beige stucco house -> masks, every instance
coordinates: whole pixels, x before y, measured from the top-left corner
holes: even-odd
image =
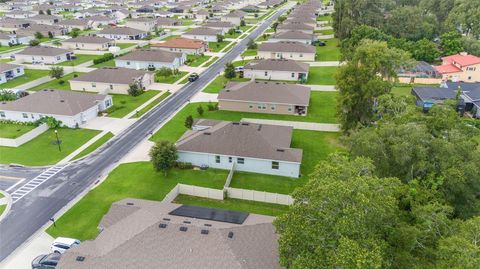
[[[265,59],[288,59],[300,61],[315,61],[316,48],[314,46],[298,42],[284,41],[279,42],[266,42],[261,44],[258,49],[258,57]]]
[[[442,58],[442,65],[435,66],[435,68],[442,76],[443,80],[451,80],[455,82],[459,81],[466,82],[480,82],[480,57],[479,57],[465,53],[460,53],[460,54],[448,56]]]
[[[294,81],[299,81],[308,79],[309,64],[293,60],[283,59],[265,59],[261,60],[253,61],[244,66],[244,77],[249,78],[269,80]]]
[[[79,37],[68,39],[62,42],[62,48],[67,49],[90,50],[107,50],[111,45],[112,47],[115,43],[116,42],[112,39],[94,36],[79,36]]]

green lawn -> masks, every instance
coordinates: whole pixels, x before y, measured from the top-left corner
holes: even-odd
[[[8,123],[0,122],[0,137],[3,138],[7,138],[11,139],[16,138],[36,128],[38,126],[32,125],[26,125],[22,124]]]
[[[412,85],[397,85],[392,88],[392,92],[394,95],[401,96],[411,96],[411,92],[413,87]]]
[[[155,82],[159,83],[163,83],[172,84],[174,83],[181,78],[185,76],[188,72],[179,71],[176,75],[172,75],[167,77],[161,76],[156,73],[155,76]]]
[[[228,198],[224,200],[218,200],[205,198],[186,195],[178,195],[174,201],[174,203],[190,205],[230,210],[234,211],[245,212],[264,215],[277,216],[284,213],[288,211],[288,206],[276,204],[260,202],[237,199]]]
[[[221,52],[225,52],[225,53],[232,49],[237,43],[235,42],[230,43],[226,48],[225,46],[225,49]]]
[[[202,67],[208,67],[212,64],[217,60],[218,60],[219,57],[216,56],[212,58]]]
[[[335,76],[337,71],[337,67],[333,66],[334,67],[327,66],[329,67],[310,67],[308,77],[307,84],[312,85],[335,85],[336,81]]]
[[[7,206],[6,204],[2,204],[4,205],[0,205],[0,217],[2,214],[5,210]]]
[[[204,55],[187,55],[187,65],[194,67],[198,67],[199,66],[211,58],[210,56]]]
[[[0,53],[3,53],[8,51],[24,48],[28,46],[26,45],[19,45],[17,46],[11,46],[13,47],[7,46],[0,46]]]
[[[49,75],[49,70],[40,70],[28,69],[24,69],[25,73],[25,74],[21,76],[11,80],[1,85],[3,89],[8,88],[14,88],[21,85]]]
[[[318,21],[331,21],[332,19],[331,15],[324,15],[317,17],[316,21],[317,20]]]
[[[100,55],[91,55],[75,54],[76,58],[75,60],[66,61],[58,64],[58,65],[63,66],[77,66],[81,64],[89,61],[93,61],[95,59],[103,57]]]
[[[315,60],[318,61],[340,61],[341,57],[341,56],[338,39],[335,38],[333,39],[322,40],[326,43],[326,46],[316,46],[316,53]]]
[[[266,34],[265,35],[263,34],[261,35],[258,37],[257,37],[256,41],[267,41],[270,37],[272,35]]]
[[[11,62],[13,60],[10,58],[2,58],[1,60],[0,58],[0,62],[5,63]]]
[[[256,56],[257,54],[257,49],[248,49],[244,51],[241,55],[242,56]]]
[[[143,108],[137,113],[130,118],[136,118],[140,117],[161,102],[171,94],[170,92],[164,92],[162,95],[149,104]]]
[[[111,94],[113,99],[113,106],[109,108],[106,112],[107,112],[109,117],[121,118],[133,111],[138,107],[149,100],[160,92],[153,90],[149,90],[138,96],[133,97],[133,96],[121,94]]]
[[[67,90],[71,90],[69,80],[71,80],[75,75],[79,75],[83,74],[79,72],[75,72],[64,76],[59,79],[55,79],[37,86],[29,89],[31,91],[39,91],[45,89]]]
[[[244,33],[239,33],[235,32],[232,34],[226,33],[225,36],[225,38],[237,38],[243,34]]]
[[[0,194],[0,198],[3,198],[4,196],[1,192]]]
[[[217,93],[221,91],[229,80],[222,75],[220,75],[208,85],[207,86],[203,91],[203,92],[210,93]],[[243,78],[235,78],[230,80],[234,81],[249,81],[249,79]]]
[[[230,41],[223,41],[221,42],[209,42],[209,47],[212,52],[218,52],[232,42]]]
[[[250,62],[251,61],[253,60],[239,60],[241,61],[237,61],[233,62],[233,65],[236,67],[243,66]]]
[[[317,31],[316,29],[315,33],[320,33],[322,35],[332,35],[334,34],[334,30],[332,29],[327,29],[325,30],[319,30]]]
[[[162,40],[166,41],[180,37],[180,35],[171,35],[163,39]]]
[[[135,43],[117,43],[114,45],[121,48],[119,49],[123,49],[128,48],[133,46],[137,46],[136,45]]]
[[[95,68],[108,67],[113,67],[117,66],[115,64],[115,59],[113,59],[111,60],[97,64],[90,66]]]
[[[223,170],[208,169],[207,171],[195,170],[184,170],[172,169],[166,177],[163,172],[156,172],[150,162],[139,162],[135,163],[122,164],[110,173],[107,179],[100,185],[91,191],[60,218],[56,222],[56,227],[50,226],[46,231],[54,237],[63,236],[75,238],[82,240],[93,239],[98,233],[97,227],[102,217],[106,214],[112,203],[125,198],[134,198],[161,201],[168,192],[178,183],[183,183],[187,184],[213,188],[222,189],[228,172]]]
[[[61,142],[61,151],[59,151],[54,131],[52,130],[48,130],[39,136],[17,148],[4,147],[0,147],[0,163],[6,164],[11,163],[16,163],[25,165],[36,166],[48,165],[56,163],[71,153],[99,133],[97,130],[60,128],[58,131],[58,135]]]
[[[109,140],[114,136],[111,132],[108,132],[99,139],[89,146],[82,151],[74,157],[72,158],[75,160],[87,155],[94,151]]]

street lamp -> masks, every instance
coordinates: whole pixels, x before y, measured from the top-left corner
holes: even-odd
[[[58,132],[56,129],[54,130],[56,137],[57,143],[59,151],[61,151],[60,141],[58,136]]]

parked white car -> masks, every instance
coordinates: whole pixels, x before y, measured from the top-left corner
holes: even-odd
[[[80,240],[75,239],[71,238],[59,237],[55,239],[51,246],[51,250],[53,253],[57,253],[62,254],[69,249],[77,246],[81,243]]]

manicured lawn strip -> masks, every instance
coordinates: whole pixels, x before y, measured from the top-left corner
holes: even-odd
[[[40,70],[28,69],[24,69],[25,73],[25,74],[21,76],[8,81],[0,86],[4,89],[7,88],[13,88],[21,85],[49,75],[49,70]]]
[[[0,46],[0,53],[8,52],[8,51],[20,49],[27,47],[27,45],[20,45],[16,46]]]
[[[130,118],[137,118],[148,112],[148,111],[161,102],[171,94],[170,92],[164,92],[162,95],[149,104],[143,108],[137,113],[133,116]]]
[[[329,66],[325,67],[321,66],[323,67],[310,67],[308,77],[307,84],[312,85],[335,85],[336,81],[335,76],[337,71],[337,67],[335,66],[331,67]]]
[[[308,175],[313,172],[314,168],[318,162],[324,159],[330,154],[334,152],[343,150],[339,141],[340,133],[324,132],[300,130],[294,130],[293,134],[291,147],[303,149],[303,158],[301,168],[302,177],[298,178],[292,178],[269,175],[261,175],[252,173],[240,172],[235,173],[230,186],[236,188],[250,189],[275,193],[290,194],[296,187],[304,185],[308,179]]]
[[[7,204],[2,204],[4,205],[0,205],[0,217],[2,215],[5,210],[7,206]]]
[[[9,138],[11,139],[16,138],[36,128],[38,126],[32,125],[17,124],[11,123],[6,123],[0,122],[0,137],[3,138]]]
[[[235,32],[232,34],[226,33],[225,36],[225,38],[237,38],[243,34],[244,33],[239,33]]]
[[[233,42],[229,44],[222,52],[226,52],[225,53],[232,49],[237,43],[235,42]]]
[[[288,210],[288,206],[268,203],[229,198],[222,200],[218,200],[205,198],[186,195],[178,195],[173,202],[181,204],[223,209],[242,212],[246,212],[251,213],[264,215],[277,216],[284,213]]]
[[[263,34],[259,35],[255,41],[267,41],[271,36],[271,35],[264,33],[266,34]]]
[[[0,198],[3,198],[4,196],[1,192],[0,194]]]
[[[339,46],[338,48],[339,43],[338,39],[335,38],[333,39],[322,40],[326,43],[326,46],[316,46],[316,53],[315,60],[318,61],[340,61],[341,58],[341,54]]]
[[[241,61],[237,61],[233,62],[233,65],[236,67],[243,66],[250,62],[251,61],[253,60],[239,60]]]
[[[58,65],[63,66],[76,66],[83,63],[90,61],[92,61],[95,59],[102,57],[101,55],[91,55],[75,54],[76,57],[78,57],[74,60],[66,61],[58,64]]]
[[[212,52],[218,52],[232,42],[230,41],[223,41],[221,42],[209,42],[209,47]]]
[[[119,49],[123,49],[128,48],[133,46],[137,46],[136,45],[135,43],[117,43],[114,45],[121,48]]]
[[[90,66],[95,68],[108,67],[115,67],[115,59],[113,59],[111,60],[97,64]]]
[[[160,83],[172,84],[174,83],[181,78],[188,74],[188,72],[181,71],[174,75],[173,75],[166,77],[155,74],[155,82]]]
[[[211,58],[210,56],[204,55],[187,55],[188,65],[193,67],[197,67],[199,66]]]
[[[241,55],[242,56],[253,56],[257,55],[257,49],[248,49],[244,51]]]
[[[324,15],[317,17],[316,21],[317,20],[318,21],[331,21],[332,19],[331,15]]]
[[[210,93],[217,93],[221,91],[229,80],[222,75],[220,75],[208,85],[207,86],[203,91],[203,92]],[[250,79],[242,78],[235,78],[230,80],[234,81],[247,81]]]
[[[100,185],[91,191],[68,211],[56,221],[56,227],[50,226],[46,231],[54,237],[63,236],[75,238],[82,240],[93,239],[98,233],[97,227],[101,219],[108,211],[112,203],[125,198],[134,198],[161,201],[164,197],[177,183],[181,183],[219,189],[223,187],[228,171],[222,170],[208,169],[207,171],[195,170],[184,170],[172,169],[166,177],[163,172],[156,172],[150,162],[139,162],[135,163],[122,164],[110,173],[107,179]]]
[[[11,62],[13,60],[10,58],[2,58],[4,59],[0,59],[0,62],[5,63]]]
[[[78,129],[60,128],[58,131],[58,136],[61,141],[61,151],[59,151],[56,141],[54,130],[48,130],[39,136],[17,148],[4,147],[0,147],[0,163],[6,164],[11,163],[16,163],[25,165],[36,166],[48,165],[56,163],[71,153],[99,133],[101,131],[85,129]]]
[[[207,63],[202,66],[204,67],[208,67],[212,64],[217,60],[218,60],[219,57],[215,56],[216,57],[211,58]]]
[[[107,112],[109,117],[120,118],[125,116],[150,99],[159,93],[159,91],[149,90],[138,96],[132,97],[134,96],[119,94],[111,94],[113,99],[113,106],[108,109]]]
[[[79,72],[75,72],[64,76],[59,79],[55,79],[37,86],[30,89],[28,90],[33,91],[38,91],[46,89],[67,90],[71,90],[69,80],[73,79],[74,75],[79,75],[83,74]],[[64,81],[61,84],[60,81]]]
[[[253,27],[255,26],[250,25],[246,25],[244,26],[240,26],[240,30],[244,31],[242,32],[247,32],[248,31]]]
[[[323,30],[316,30],[313,32],[321,34],[322,35],[332,35],[334,34],[334,30],[332,29],[327,29]]]
[[[89,154],[94,151],[105,143],[114,136],[111,132],[108,132],[99,139],[89,146],[82,151],[73,158],[73,160],[78,159]]]
[[[169,36],[165,37],[167,38],[161,39],[166,41],[180,37],[180,35],[171,35]]]

